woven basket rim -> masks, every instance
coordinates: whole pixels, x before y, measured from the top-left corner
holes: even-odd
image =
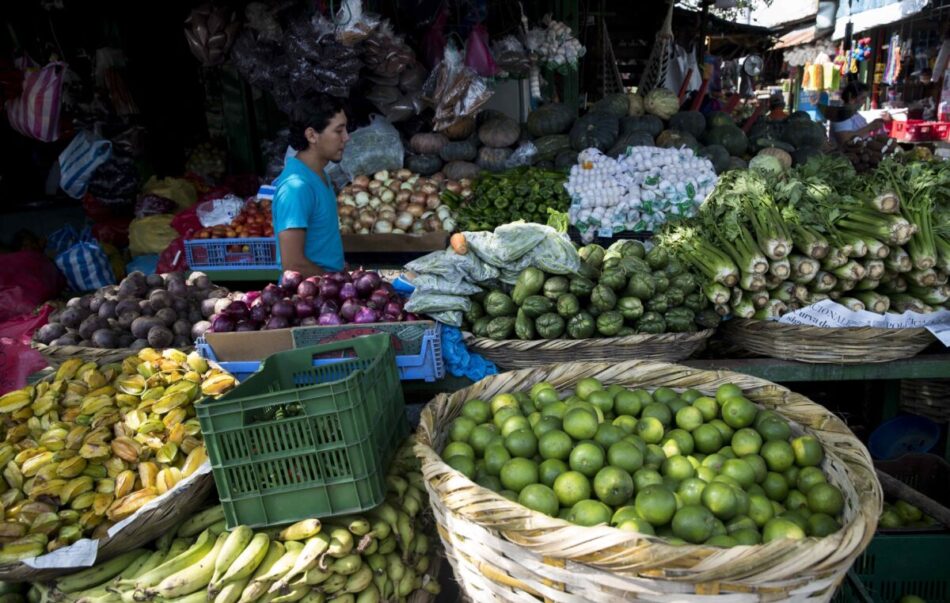
[[[497,348],[508,347],[525,350],[542,351],[548,348],[554,348],[560,351],[574,347],[586,347],[590,348],[635,345],[644,343],[670,340],[674,343],[679,342],[690,342],[709,338],[715,333],[715,329],[707,329],[699,331],[682,333],[647,334],[643,333],[620,337],[589,338],[583,339],[550,339],[520,340],[516,339],[496,340],[489,338],[476,336],[470,332],[464,332],[463,337],[466,342],[477,347],[486,347]]]
[[[930,333],[926,328],[920,327],[898,328],[891,328],[864,326],[856,327],[818,327],[810,325],[800,325],[781,323],[777,321],[739,318],[733,318],[722,322],[722,327],[766,328],[778,331],[788,331],[808,335],[847,335],[867,332],[883,334],[904,335],[910,338]]]
[[[431,504],[462,519],[501,534],[505,539],[544,557],[581,563],[598,570],[625,576],[641,575],[641,570],[674,571],[666,580],[703,581],[711,566],[742,549],[754,549],[758,559],[783,559],[787,551],[807,551],[806,557],[816,557],[807,567],[799,556],[794,570],[785,564],[785,574],[773,579],[784,583],[801,581],[800,576],[842,574],[871,540],[884,500],[868,451],[840,419],[809,399],[766,380],[727,371],[710,371],[650,360],[634,360],[615,363],[583,362],[509,372],[485,379],[452,395],[440,394],[425,407],[417,434],[416,454],[421,460]],[[622,531],[608,526],[582,527],[532,511],[478,485],[446,464],[432,446],[440,435],[435,431],[454,419],[463,401],[476,396],[485,399],[501,391],[490,387],[492,382],[504,380],[504,391],[520,391],[543,379],[557,382],[601,375],[605,383],[633,383],[637,372],[656,371],[674,389],[712,389],[725,382],[737,383],[751,400],[762,406],[758,399],[770,394],[781,398],[784,404],[768,407],[794,422],[804,412],[814,413],[813,424],[800,423],[801,429],[819,438],[826,452],[825,466],[836,465],[836,471],[846,476],[840,479],[854,491],[852,517],[839,531],[825,538],[808,538],[797,541],[775,541],[767,544],[726,549],[697,545],[673,546],[658,537]],[[622,560],[624,554],[643,552],[648,546],[658,564],[627,571],[632,562]],[[458,507],[444,506],[444,491],[471,490],[473,501]],[[760,583],[768,577],[754,575],[722,576],[714,579],[722,583]],[[572,551],[557,553],[550,548],[570,542]],[[642,387],[659,387],[661,383],[650,377]],[[549,535],[554,531],[559,536],[556,546]],[[675,375],[681,383],[669,380]],[[455,413],[448,409],[455,403]],[[689,575],[694,568],[699,574]]]

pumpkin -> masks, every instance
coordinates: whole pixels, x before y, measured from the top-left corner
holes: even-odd
[[[443,164],[442,160],[438,155],[426,154],[408,154],[405,160],[405,164],[406,168],[415,173],[425,176],[429,176],[436,173],[441,169]]]
[[[573,150],[566,150],[558,153],[554,162],[554,167],[557,169],[566,169],[570,168],[577,163],[577,152]]]
[[[645,113],[643,97],[638,94],[632,93],[627,95],[628,97],[628,116],[641,116]]]
[[[627,116],[629,113],[629,101],[626,94],[622,93],[616,93],[607,95],[597,102],[591,107],[590,112],[599,113],[605,113],[620,118]]]
[[[575,121],[570,133],[570,139],[572,148],[577,151],[581,151],[593,147],[603,151],[609,149],[616,140],[619,134],[619,120],[615,117],[602,113],[589,113]]]
[[[505,164],[513,151],[509,148],[495,148],[486,146],[479,149],[478,158],[476,162],[479,167],[485,170],[492,171],[501,171],[505,169]]]
[[[475,132],[476,126],[476,120],[472,117],[463,117],[447,128],[441,131],[450,141],[457,141],[467,139]]]
[[[678,130],[667,129],[663,131],[656,139],[656,146],[663,148],[679,148],[686,147],[692,149],[695,153],[700,146],[697,140],[689,133]]]
[[[448,142],[447,136],[440,133],[420,133],[413,136],[410,140],[410,149],[414,152],[420,154],[438,155],[442,149]]]
[[[727,113],[719,111],[717,111],[710,114],[707,119],[707,127],[710,129],[721,126],[734,126],[736,125],[735,121],[731,115]]]
[[[479,128],[478,133],[479,140],[485,145],[490,147],[499,148],[509,147],[519,140],[521,132],[520,125],[512,118],[505,116],[498,116],[487,121]]]
[[[664,127],[662,120],[652,115],[646,115],[639,117],[626,117],[621,122],[621,133],[626,134],[636,131],[640,131],[647,132],[650,136],[655,138],[663,131]]]
[[[445,177],[451,180],[473,179],[477,177],[481,170],[476,164],[462,161],[454,161],[445,165],[444,169],[442,170]]]
[[[719,144],[725,147],[729,151],[730,155],[737,156],[743,155],[746,151],[748,147],[748,140],[744,132],[738,127],[734,125],[724,125],[713,127],[705,133],[704,142],[707,144]]]
[[[646,112],[656,116],[666,121],[679,110],[680,103],[677,95],[673,92],[664,88],[658,88],[649,92],[644,100],[644,107]]]
[[[446,162],[459,161],[471,161],[476,158],[478,151],[476,144],[471,140],[463,140],[459,141],[453,141],[446,144],[442,149],[439,156]]]
[[[526,129],[531,135],[538,138],[551,135],[561,134],[569,130],[576,116],[574,111],[569,107],[560,103],[548,103],[531,112],[527,118]]]
[[[717,174],[720,174],[729,169],[730,163],[730,154],[723,145],[713,144],[703,148],[697,153],[699,157],[704,157],[710,160]]]
[[[628,148],[633,147],[650,147],[654,146],[654,139],[646,132],[640,131],[636,131],[626,134],[622,134],[612,147],[607,151],[607,155],[612,158],[616,158],[625,153]]]
[[[538,138],[533,142],[538,151],[538,159],[541,161],[549,161],[554,159],[559,152],[572,149],[569,136],[562,134],[555,134]]]
[[[680,130],[688,133],[697,138],[701,136],[706,129],[706,120],[702,113],[695,111],[682,111],[675,114],[670,118],[669,123],[670,129]]]

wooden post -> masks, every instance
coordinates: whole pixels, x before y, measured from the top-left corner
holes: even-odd
[[[702,0],[699,33],[698,39],[699,41],[699,46],[697,56],[697,64],[701,70],[705,71],[704,68],[704,57],[706,49],[706,31],[709,12],[709,7],[713,2],[715,0]]]

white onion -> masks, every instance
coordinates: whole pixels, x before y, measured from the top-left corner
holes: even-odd
[[[394,222],[394,224],[398,229],[405,230],[409,229],[412,225],[415,219],[415,217],[410,213],[406,211],[403,211],[399,213]]]
[[[373,229],[375,233],[382,234],[388,234],[392,232],[393,228],[393,223],[383,220],[378,220],[375,224]]]

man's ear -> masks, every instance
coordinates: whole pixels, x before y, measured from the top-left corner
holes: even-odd
[[[319,133],[312,127],[308,127],[304,133],[305,137],[309,143],[314,144],[318,142],[319,138]]]

